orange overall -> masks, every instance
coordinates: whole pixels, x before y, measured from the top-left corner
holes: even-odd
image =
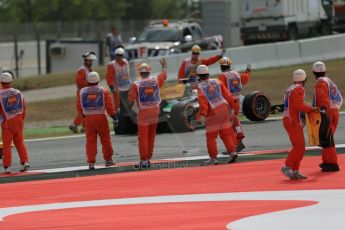
[[[115,113],[112,101],[112,97],[109,91],[102,87],[97,85],[83,88],[80,92],[78,99],[77,109],[80,115],[85,117],[86,150],[87,159],[87,163],[95,163],[95,160],[97,152],[97,135],[99,136],[102,146],[103,158],[107,161],[112,159],[113,151],[112,144],[111,146],[110,131],[108,121],[106,114],[106,112],[111,116],[115,116]]]
[[[24,144],[24,136],[23,132],[24,128],[24,123],[26,108],[22,93],[19,91],[10,87],[11,86],[7,84],[2,86],[0,93],[1,106],[0,109],[3,120],[1,124],[2,128],[3,154],[3,165],[5,168],[10,167],[12,162],[11,148],[12,140],[19,154],[20,162],[22,164],[29,161],[28,154],[27,150]]]
[[[185,78],[187,78],[190,74],[190,77],[196,78],[197,74],[196,73],[196,69],[197,65],[195,68],[193,68],[196,64],[196,62],[191,60],[190,58],[186,58],[182,63],[179,69],[178,76],[178,80]],[[200,58],[198,64],[199,65],[204,65],[208,66],[213,64],[217,62],[221,57],[222,56],[217,55],[216,56],[212,56],[208,58]],[[190,71],[193,71],[191,74]]]
[[[229,71],[223,73],[218,76],[218,78],[226,87],[232,94],[234,98],[234,110],[233,127],[235,131],[237,141],[240,141],[245,137],[243,131],[241,127],[240,121],[238,117],[240,109],[240,102],[239,97],[243,86],[245,86],[248,82],[250,78],[250,72],[246,71],[240,74],[235,71]]]
[[[131,83],[129,75],[129,67],[128,63],[126,59],[122,59],[118,61],[116,60],[115,60],[109,63],[107,67],[106,80],[109,87],[114,89],[113,94],[114,106],[116,113],[120,107],[120,100],[119,91],[127,91],[130,89]]]
[[[77,99],[76,101],[78,107],[78,101],[80,90],[85,87],[88,86],[88,83],[86,79],[88,73],[92,71],[91,68],[85,67],[87,66],[84,66],[80,67],[76,75],[76,79],[75,80],[77,88],[77,92],[76,95]],[[75,118],[73,122],[74,125],[77,126],[83,124],[84,119],[82,115],[78,113]]]
[[[138,129],[138,136],[140,159],[143,160],[149,160],[152,158],[153,152],[159,113],[160,110],[159,105],[160,103],[159,90],[163,85],[167,77],[166,72],[161,72],[156,79],[149,77],[149,78],[137,81],[132,85],[128,95],[128,102],[137,102],[139,110],[137,117]],[[149,98],[154,103],[150,105],[145,105],[145,98]],[[140,84],[144,81],[148,81],[150,84]]]
[[[296,83],[291,85],[286,92],[284,99],[284,110],[283,125],[287,132],[289,136],[290,140],[292,144],[292,149],[291,149],[285,162],[285,165],[293,170],[299,170],[300,164],[303,158],[305,151],[305,142],[303,130],[304,125],[302,113],[308,113],[312,112],[312,107],[304,102],[305,96],[305,91],[301,84]]]
[[[210,158],[216,158],[218,154],[217,145],[216,141],[219,134],[228,152],[235,152],[234,133],[230,119],[230,111],[234,106],[234,101],[232,96],[226,88],[223,83],[216,80],[207,80],[200,82],[198,88],[198,92],[199,110],[198,117],[202,116],[206,117],[206,131],[207,147]]]
[[[330,120],[330,127],[333,135],[333,137],[336,131],[339,119],[339,109],[332,106],[331,105],[330,95],[329,88],[327,82],[321,80],[317,80],[315,85],[314,100],[315,106],[320,108],[323,107],[326,109],[326,113],[328,116]],[[326,148],[323,148],[322,153],[322,159],[323,163],[335,164],[339,163],[337,161],[336,148],[334,147],[330,147]]]

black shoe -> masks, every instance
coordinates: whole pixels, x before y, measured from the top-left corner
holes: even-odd
[[[10,167],[4,167],[4,172],[7,174],[11,173]]]
[[[110,167],[115,165],[115,163],[112,159],[110,160],[106,160],[105,163],[105,167],[109,168]]]
[[[135,165],[134,168],[137,169],[147,169],[151,167],[151,164],[149,160],[142,160],[138,163],[140,164]]]
[[[238,143],[237,147],[236,152],[239,153],[244,149],[245,149],[246,146],[244,145],[242,141]]]
[[[95,163],[89,163],[89,169],[91,170],[95,170]]]
[[[238,157],[238,156],[237,152],[231,152],[229,158],[227,162],[227,164],[235,163]]]
[[[320,166],[319,167],[323,170],[320,171],[325,172],[335,172],[340,171],[339,165],[338,164],[322,163],[318,165]]]
[[[29,163],[27,162],[26,162],[22,164],[21,167],[20,172],[24,172],[28,170],[30,167]]]
[[[73,125],[69,125],[68,128],[75,134],[79,133],[78,132],[78,130],[77,126]]]

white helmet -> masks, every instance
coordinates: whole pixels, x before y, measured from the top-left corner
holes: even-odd
[[[200,46],[196,45],[194,45],[191,50],[192,50],[192,53],[200,53],[201,51],[201,50]]]
[[[313,72],[319,73],[322,72],[326,72],[326,67],[324,63],[320,61],[318,61],[314,63],[312,68]]]
[[[121,47],[120,47],[116,49],[114,53],[116,54],[114,55],[124,55],[125,54],[125,50]]]
[[[298,69],[294,71],[293,74],[293,81],[296,82],[302,82],[306,80],[307,76],[306,72],[305,71],[301,69]]]
[[[100,80],[99,74],[97,72],[93,71],[89,73],[88,72],[87,79],[88,83],[93,84],[98,83]]]
[[[11,74],[7,72],[3,72],[5,73],[1,73],[0,77],[0,81],[4,83],[11,83],[13,80],[13,78]]]
[[[146,63],[143,63],[138,66],[138,71],[141,73],[150,73],[151,71],[151,67],[150,65]]]
[[[198,75],[205,74],[209,74],[209,71],[207,66],[205,65],[199,65],[197,68],[197,73]]]
[[[93,52],[88,52],[83,55],[81,56],[86,60],[97,60],[96,54]]]

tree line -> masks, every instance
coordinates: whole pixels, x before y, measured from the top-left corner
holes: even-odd
[[[200,0],[0,0],[0,22],[4,23],[8,22],[17,23],[25,23],[67,21],[105,20],[139,19],[151,19],[172,18],[177,19],[186,17],[191,12],[200,9]]]

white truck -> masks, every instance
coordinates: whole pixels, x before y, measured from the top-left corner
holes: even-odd
[[[138,38],[131,38],[132,44],[126,46],[126,53],[127,59],[148,58],[146,57],[164,56],[179,53],[189,52],[192,46],[196,44],[200,46],[204,50],[208,50],[221,49],[223,46],[223,37],[220,35],[206,36],[198,23],[192,19],[188,19],[169,23],[166,19],[161,21],[155,21],[146,27]]]
[[[294,40],[303,37],[312,37],[320,34],[327,35],[332,33],[332,28],[334,15],[333,4],[333,0],[241,0],[241,34],[244,44],[259,43],[257,42],[266,41]]]

